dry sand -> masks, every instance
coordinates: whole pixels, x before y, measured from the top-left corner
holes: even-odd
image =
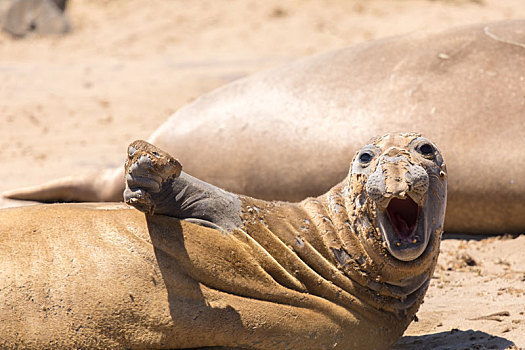
[[[74,31],[63,37],[30,37],[19,41],[0,33],[0,155],[2,159],[0,191],[55,178],[61,175],[90,172],[102,167],[123,165],[126,144],[135,139],[145,138],[176,109],[207,91],[250,73],[275,66],[303,56],[387,36],[422,30],[436,31],[457,25],[509,18],[525,18],[525,0],[462,0],[451,1],[409,0],[324,0],[266,1],[160,0],[72,0],[68,12]],[[475,239],[470,236],[448,238],[443,243],[439,264],[425,301],[418,315],[419,321],[412,324],[395,349],[515,349],[525,346],[525,236]],[[27,203],[0,199],[0,207],[22,205]]]

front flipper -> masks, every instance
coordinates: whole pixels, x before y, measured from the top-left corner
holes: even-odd
[[[182,165],[170,155],[145,141],[137,140],[132,143],[128,148],[128,157],[125,164],[126,188],[124,192],[124,200],[138,209],[149,214],[156,212],[156,204],[152,194],[158,195],[167,191],[170,181],[175,178],[180,176],[182,169]]]
[[[197,179],[183,172],[181,164],[169,154],[144,141],[140,140],[132,143],[128,149],[128,158],[125,165],[126,181],[126,188],[124,192],[124,200],[139,210],[151,215],[160,214],[188,220],[201,225],[220,229],[224,231],[230,231],[241,226],[240,212],[241,208],[241,202],[237,195],[223,190],[217,187]]]

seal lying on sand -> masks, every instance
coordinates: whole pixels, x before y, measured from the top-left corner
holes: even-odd
[[[525,20],[515,20],[452,29],[439,34],[415,34],[365,43],[303,60],[235,82],[204,96],[177,112],[149,138],[150,142],[179,157],[188,172],[201,179],[233,192],[265,199],[298,200],[324,193],[344,176],[351,156],[368,138],[393,130],[418,130],[439,144],[447,158],[450,175],[448,212],[445,230],[460,232],[525,232],[525,222],[522,218],[525,211],[525,154],[521,151],[525,136],[525,82]],[[42,200],[121,200],[124,187],[122,169],[90,178],[72,178],[59,180],[47,185],[9,193],[10,198]]]
[[[43,205],[0,210],[0,217],[0,348],[179,348],[212,346],[260,349],[387,349],[402,335],[421,303],[437,260],[446,204],[446,168],[435,144],[416,134],[402,134],[376,138],[358,152],[346,179],[322,196],[297,203],[268,202],[226,192],[181,172],[180,165],[167,154],[142,142],[136,142],[130,148],[127,170],[128,178],[127,200],[151,215],[114,204]],[[200,224],[187,223],[186,218]]]

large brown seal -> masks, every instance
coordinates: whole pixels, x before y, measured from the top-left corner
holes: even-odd
[[[438,34],[416,34],[369,42],[309,58],[237,81],[202,97],[178,111],[148,139],[179,158],[189,173],[228,190],[266,199],[297,200],[324,192],[343,178],[351,155],[370,137],[394,130],[418,130],[437,142],[447,156],[450,175],[448,212],[445,230],[460,232],[524,232],[525,192],[525,156],[521,149],[525,138],[525,20],[516,20],[454,28]],[[70,200],[118,200],[124,188],[122,170],[96,178],[61,180],[50,185],[10,193],[11,198]]]
[[[142,142],[134,143],[129,149],[126,199],[151,215],[113,204],[46,205],[0,210],[0,348],[178,348],[211,346],[261,349],[387,349],[400,337],[420,305],[436,264],[444,218],[446,195],[446,169],[440,154],[432,142],[416,134],[401,134],[374,139],[357,153],[348,176],[326,194],[297,203],[268,202],[230,193],[181,172],[177,162],[159,150]],[[186,218],[202,224],[186,223]]]

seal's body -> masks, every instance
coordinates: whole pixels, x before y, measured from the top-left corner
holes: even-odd
[[[179,163],[164,152],[142,141],[131,144],[126,168],[127,180],[126,200],[147,214],[114,204],[45,205],[0,210],[0,260],[3,266],[0,278],[0,346],[10,348],[178,348],[214,346],[259,349],[388,349],[402,334],[419,308],[436,264],[443,225],[446,199],[446,168],[439,152],[432,142],[416,134],[400,134],[374,139],[356,154],[347,178],[324,195],[297,203],[269,202],[227,192],[183,173]]]

